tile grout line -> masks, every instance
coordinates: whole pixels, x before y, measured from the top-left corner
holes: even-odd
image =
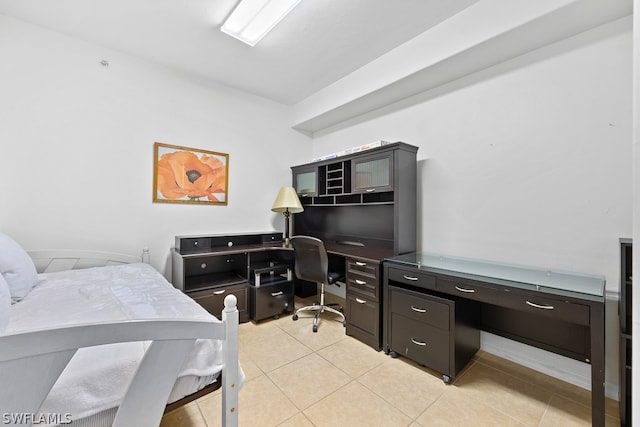
[[[423,410],[416,418],[406,413],[384,397],[375,390],[373,390],[365,384],[358,380],[386,362],[386,360],[370,368],[356,377],[354,377],[332,362],[317,352],[333,345],[342,340],[340,340],[316,350],[311,350],[324,360],[325,360],[333,366],[337,368],[342,372],[349,376],[351,380],[326,396],[310,405],[305,410],[313,406],[327,397],[337,392],[353,382],[355,382],[371,392],[385,402],[391,407],[400,413],[408,417],[411,421],[409,424],[416,422],[416,419],[425,412]],[[298,339],[286,330],[277,325],[279,327],[285,332],[292,336],[294,339]],[[345,338],[354,338],[347,336],[345,330]],[[435,401],[424,410],[426,411]],[[442,396],[441,394],[436,401]],[[300,411],[304,414],[304,410]]]

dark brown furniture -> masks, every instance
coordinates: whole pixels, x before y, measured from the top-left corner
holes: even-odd
[[[381,260],[367,260],[362,258],[348,257],[346,261],[346,277],[347,291],[346,295],[347,333],[352,336],[378,350],[381,348],[381,297],[382,293],[381,278]]]
[[[435,288],[435,277],[423,275],[407,276],[402,269],[390,268],[389,273],[392,277],[401,276],[398,281],[392,281],[387,290],[388,309],[385,315],[388,331],[387,352],[393,357],[404,356],[440,372],[445,383],[449,383],[463,369],[480,347],[480,335],[478,327],[479,305],[465,299],[439,296],[415,290]],[[405,277],[419,278],[409,286],[404,286]]]
[[[632,420],[631,404],[632,388],[631,378],[632,374],[631,354],[632,342],[632,239],[626,238],[620,238],[620,261],[621,265],[620,280],[620,294],[619,305],[620,327],[620,348],[619,352],[620,358],[620,390],[619,398],[620,420],[622,426],[632,426]]]
[[[224,297],[228,294],[234,294],[238,300],[237,306],[240,313],[240,322],[259,320],[292,312],[294,304],[294,291],[291,270],[293,263],[293,255],[288,251],[265,251],[266,249],[283,248],[282,233],[271,232],[265,233],[226,235],[176,236],[172,259],[173,285],[193,298],[212,314],[221,313]]]
[[[295,277],[283,281],[294,264],[293,248],[282,243],[282,233],[260,233],[256,234],[191,236],[176,236],[176,246],[172,253],[173,285],[192,297],[213,315],[228,292],[237,296],[240,313],[240,321],[259,320],[290,313],[293,309]],[[353,289],[348,294],[345,316],[347,321],[347,334],[359,339],[377,350],[381,350],[381,299],[380,268],[383,259],[393,256],[392,250],[385,248],[371,248],[325,241],[331,271],[346,272],[346,281],[353,283]],[[256,272],[260,274],[261,286],[255,286]],[[273,270],[273,278],[264,269]]]
[[[346,306],[347,334],[356,337],[376,349],[381,349],[381,270],[382,260],[393,255],[416,251],[416,208],[417,170],[416,155],[418,148],[401,142],[396,142],[372,149],[323,161],[292,167],[293,185],[298,191],[305,210],[293,216],[293,235],[308,235],[322,240],[329,255],[330,269],[346,273]],[[267,269],[284,265],[293,266],[293,254],[290,247],[283,245],[281,232],[228,235],[176,236],[172,254],[173,284],[191,296],[213,314],[218,313],[225,295],[233,292],[238,299],[241,321],[256,320],[291,312],[293,305],[293,292],[304,292],[310,286],[298,286],[298,280],[271,283],[255,286],[255,270],[263,271],[264,278],[269,275],[285,277],[286,272]]]
[[[604,397],[605,363],[604,320],[605,316],[604,277],[567,273],[431,254],[413,253],[387,259],[384,263],[384,348],[387,353],[393,352],[411,357],[415,360],[441,372],[445,381],[460,369],[477,348],[475,335],[478,329],[483,330],[591,364],[592,408],[592,422],[594,426],[604,426]],[[417,320],[410,307],[427,311]],[[409,344],[406,337],[419,337],[421,341]],[[448,329],[443,320],[449,315]]]
[[[416,155],[418,148],[401,142],[396,142],[372,149],[330,159],[292,167],[293,182],[305,210],[293,216],[293,235],[313,236],[322,240],[329,254],[337,255],[346,273],[345,314],[347,322],[347,334],[364,342],[376,349],[381,349],[382,302],[381,283],[381,272],[382,260],[386,257],[416,251],[416,214],[417,168]]]

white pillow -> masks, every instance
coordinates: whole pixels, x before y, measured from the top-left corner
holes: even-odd
[[[3,275],[0,274],[0,334],[4,333],[5,330],[9,321],[9,315],[11,304],[11,298],[9,290],[8,285]]]
[[[32,259],[20,245],[10,237],[0,232],[0,272],[4,277],[8,285],[11,296],[12,302],[17,302],[26,296],[37,282],[37,272]]]

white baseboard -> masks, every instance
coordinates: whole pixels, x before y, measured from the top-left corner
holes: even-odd
[[[495,335],[481,331],[481,349],[487,352],[503,358],[585,389],[591,390],[591,365],[537,348]],[[605,383],[605,396],[618,401],[618,386]]]

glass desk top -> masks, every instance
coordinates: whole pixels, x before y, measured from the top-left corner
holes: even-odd
[[[576,293],[589,296],[604,297],[605,283],[605,276],[584,274],[502,263],[423,252],[417,252],[397,256],[385,259],[388,261],[408,265],[422,270],[438,272],[462,277],[481,276],[495,282],[508,281],[508,285],[526,289],[560,291],[560,293]]]

